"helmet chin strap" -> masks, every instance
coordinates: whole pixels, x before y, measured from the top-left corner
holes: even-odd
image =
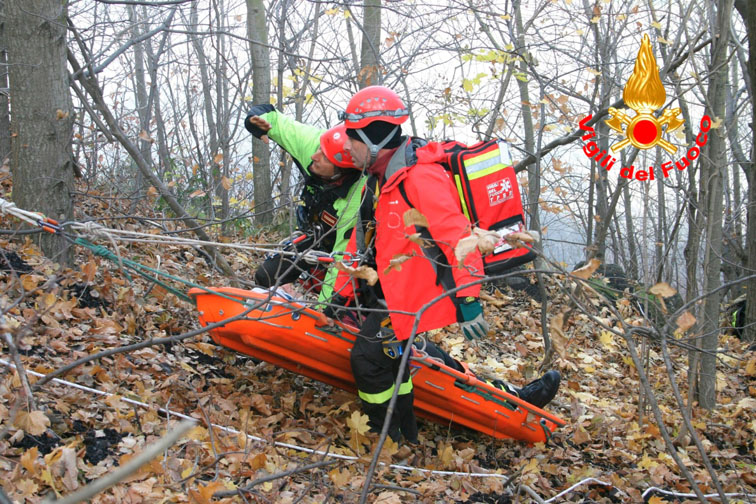
[[[368,146],[370,154],[369,160],[365,167],[365,170],[375,163],[378,153],[393,137],[399,127],[397,124],[391,131],[380,143],[376,144],[372,143],[362,129],[356,129],[357,134],[358,134],[363,142]]]

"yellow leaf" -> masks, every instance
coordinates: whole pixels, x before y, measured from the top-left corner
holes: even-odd
[[[451,445],[444,445],[443,450],[439,449],[439,457],[443,465],[443,466],[447,467],[451,465],[453,461],[454,457],[454,451]]]
[[[411,208],[403,214],[403,218],[405,227],[413,225],[423,227],[428,227],[428,222],[424,215],[414,208]]]
[[[65,118],[69,117],[69,112],[65,112],[61,109],[57,109],[56,112],[56,118],[59,120],[65,119]]]
[[[652,294],[665,298],[669,298],[677,293],[676,289],[675,289],[665,282],[659,282],[650,288],[649,291]]]
[[[338,468],[330,471],[328,474],[330,478],[334,485],[338,488],[343,488],[353,479],[353,475],[349,471],[345,469],[338,469]]]
[[[614,336],[612,332],[606,331],[602,331],[599,337],[599,339],[602,345],[609,350],[615,350],[616,346],[614,340]]]
[[[192,175],[195,177],[199,169],[199,165],[198,164],[194,164],[192,167]]]
[[[713,129],[717,129],[721,126],[722,122],[722,119],[718,117],[716,117],[712,120],[711,127]]]
[[[594,24],[598,24],[600,20],[600,16],[595,16],[589,21]]]
[[[638,462],[638,467],[642,469],[649,469],[655,467],[659,465],[658,462],[652,459],[646,455],[645,454],[639,463]]]
[[[35,462],[38,456],[38,448],[35,446],[30,449],[26,451],[22,454],[20,458],[20,462],[23,468],[33,476],[36,475],[37,469],[35,465]]]
[[[223,160],[223,154],[221,153],[219,153],[215,155],[213,159],[213,163],[218,164]]]
[[[655,21],[651,23],[651,26],[660,30],[662,29],[662,25],[658,22]]]
[[[17,416],[14,423],[15,426],[34,436],[38,436],[44,433],[50,425],[50,421],[42,411],[31,411],[33,412],[20,411]]]
[[[370,428],[368,424],[369,418],[367,415],[363,414],[359,411],[355,410],[352,414],[347,420],[347,425],[354,431],[361,435],[366,434]]]
[[[755,356],[750,359],[746,365],[745,370],[746,375],[751,376],[756,376],[756,356]]]
[[[528,461],[522,469],[522,475],[529,474],[540,474],[539,462],[537,458],[533,458]]]
[[[47,293],[42,297],[43,304],[45,308],[49,308],[53,306],[56,302],[57,300],[57,296],[53,293]]]
[[[573,271],[572,274],[574,276],[586,280],[593,274],[600,265],[601,261],[596,258],[592,258],[587,264],[577,270]]]

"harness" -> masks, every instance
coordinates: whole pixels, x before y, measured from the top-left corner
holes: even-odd
[[[319,248],[330,250],[333,246],[336,238],[335,233],[328,233],[338,223],[338,212],[334,205],[337,200],[346,198],[352,185],[362,175],[357,170],[349,170],[351,171],[342,177],[337,184],[328,182],[318,177],[311,175],[304,175],[304,187],[301,194],[302,205],[297,209],[297,221],[301,230],[306,231],[314,226],[321,226],[323,230],[323,239]]]

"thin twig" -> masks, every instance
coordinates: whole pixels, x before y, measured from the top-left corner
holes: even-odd
[[[28,407],[33,411],[37,410],[29,382],[15,343],[12,335],[8,331],[4,331],[3,334],[8,345],[11,356],[21,381]],[[4,316],[0,315],[0,326],[5,327],[5,320]]]

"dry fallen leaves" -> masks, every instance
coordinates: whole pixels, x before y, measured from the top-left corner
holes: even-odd
[[[566,359],[566,348],[568,344],[568,339],[563,330],[564,319],[564,314],[560,313],[551,318],[549,325],[552,345],[562,359]]]
[[[36,436],[38,436],[44,433],[50,425],[50,419],[41,411],[33,411],[29,412],[21,411],[17,415],[14,424],[17,427],[22,429],[26,432]]]

